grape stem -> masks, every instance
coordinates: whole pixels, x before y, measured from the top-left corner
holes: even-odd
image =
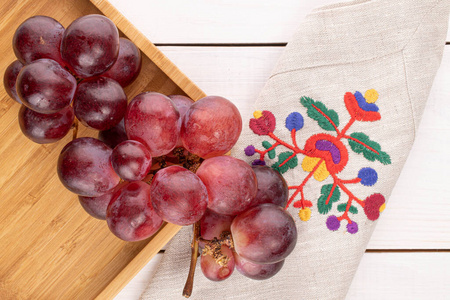
[[[199,246],[200,226],[200,221],[199,221],[194,224],[194,234],[192,243],[191,248],[192,252],[189,272],[183,291],[183,296],[187,298],[191,297],[193,286],[193,282],[195,270],[196,267],[199,250]]]
[[[72,140],[74,140],[77,138],[78,130],[79,125],[78,127],[78,125],[79,123],[77,118],[75,118],[73,124],[72,123],[73,132],[73,136]]]

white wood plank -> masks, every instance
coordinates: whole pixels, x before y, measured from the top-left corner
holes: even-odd
[[[221,1],[217,0],[167,0],[163,1],[153,0],[109,0],[114,6],[154,43],[287,43],[306,15],[314,8],[333,3],[349,1],[327,0],[286,0],[270,1],[248,0],[244,1],[238,0]],[[450,30],[446,40],[450,42]]]
[[[361,263],[350,288],[346,298],[348,300],[377,300],[381,299],[386,300],[417,300],[428,299],[439,300],[450,299],[450,253],[366,253],[363,257]]]
[[[450,92],[450,46],[446,46],[441,68],[438,74],[411,153],[385,211],[382,215],[369,245],[370,249],[407,249],[411,248],[450,249],[450,160],[448,147],[450,139],[450,107],[448,103]],[[233,101],[244,116],[255,110],[253,103],[269,76],[270,72],[283,49],[283,47],[159,47],[163,52],[208,94],[222,95]]]
[[[386,300],[400,300],[431,299],[435,300],[444,299],[449,299],[450,289],[450,285],[448,281],[450,277],[450,253],[428,253],[420,252],[418,253],[365,253],[359,267],[348,293],[346,300],[377,300],[381,299]],[[115,298],[115,300],[131,300],[138,299],[149,283],[152,276],[162,255],[158,254],[154,259],[133,278],[130,282]],[[173,287],[180,289],[181,294],[182,287]],[[336,282],[340,279],[336,277]]]

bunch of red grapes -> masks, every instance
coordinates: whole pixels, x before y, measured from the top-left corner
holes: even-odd
[[[117,28],[110,19],[100,15],[88,15],[77,19],[65,29],[58,21],[46,16],[36,16],[28,19],[19,26],[14,35],[13,46],[17,59],[5,71],[4,82],[7,93],[22,105],[18,115],[21,131],[35,143],[50,143],[62,139],[79,121],[87,127],[99,130],[98,139],[87,137],[75,138],[61,150],[57,165],[57,172],[63,185],[78,196],[82,207],[92,216],[106,221],[113,234],[125,241],[138,241],[148,238],[158,231],[164,221],[183,226],[194,224],[194,246],[202,248],[201,269],[206,277],[215,281],[229,278],[235,267],[244,275],[254,279],[266,279],[278,272],[296,244],[297,232],[293,218],[284,210],[288,199],[288,189],[285,181],[277,171],[265,166],[251,166],[241,160],[225,155],[237,141],[242,129],[242,119],[235,105],[223,97],[209,96],[195,102],[185,96],[177,95],[167,96],[154,92],[143,92],[129,102],[123,88],[135,80],[141,70],[141,53],[131,41],[120,37]]]

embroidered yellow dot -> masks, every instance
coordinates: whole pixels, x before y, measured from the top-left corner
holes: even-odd
[[[317,165],[321,159],[321,158],[314,157],[310,157],[306,156],[303,160],[302,163],[302,167],[304,171],[309,172],[313,171],[313,170]],[[330,174],[327,169],[324,161],[322,161],[314,173],[314,178],[318,181],[322,181],[326,179]]]
[[[253,115],[254,117],[254,118],[258,119],[263,116],[262,113],[262,111],[254,111]]]
[[[377,100],[379,96],[378,92],[374,89],[369,89],[371,90],[367,90],[364,96],[364,99],[365,97],[367,103],[375,103]]]
[[[379,209],[380,212],[383,212],[386,206],[385,202],[384,204],[381,205]]]
[[[311,209],[307,207],[306,208],[302,208],[299,212],[298,214],[300,219],[303,221],[308,221],[310,219],[311,215]]]

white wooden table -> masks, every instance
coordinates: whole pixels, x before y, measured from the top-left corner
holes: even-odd
[[[450,31],[441,67],[437,76],[411,153],[389,201],[388,206],[379,221],[346,299],[450,299],[450,98]],[[150,0],[110,0],[127,18],[155,44],[191,79],[208,94],[221,95],[233,101],[238,107],[243,115],[254,110],[253,102],[262,88],[290,36],[294,33],[304,17],[313,7],[338,1],[334,0],[285,0],[271,1],[249,0],[242,1],[232,0],[168,0],[164,1]],[[148,282],[160,259],[160,254],[151,261],[122,291],[115,299],[138,299]]]

